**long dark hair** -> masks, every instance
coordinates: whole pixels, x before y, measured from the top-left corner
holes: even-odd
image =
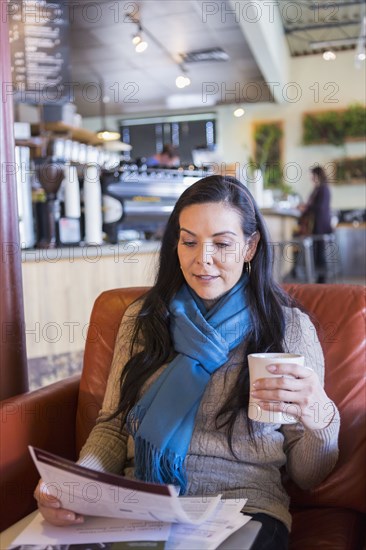
[[[237,381],[229,397],[217,416],[216,422],[218,427],[228,426],[228,442],[232,451],[232,436],[235,420],[240,410],[247,407],[249,396],[248,367],[246,355],[253,352],[281,351],[285,328],[283,306],[291,304],[290,299],[275,282],[272,277],[272,250],[263,218],[249,190],[234,177],[222,176],[210,176],[200,180],[185,190],[178,200],[169,219],[162,239],[159,263],[155,284],[143,298],[142,306],[135,322],[130,350],[130,358],[122,372],[119,405],[115,415],[122,414],[122,427],[124,424],[128,413],[137,401],[140,389],[149,377],[160,367],[171,359],[174,353],[169,328],[169,303],[184,281],[177,254],[177,246],[179,238],[179,218],[183,209],[192,205],[208,203],[223,203],[237,211],[242,221],[242,229],[247,240],[257,231],[260,235],[256,252],[251,262],[251,270],[248,287],[248,298],[253,324],[253,328],[247,340],[246,351]],[[142,351],[136,351],[140,342],[144,342]]]

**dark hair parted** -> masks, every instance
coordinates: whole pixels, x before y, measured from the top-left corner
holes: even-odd
[[[246,351],[237,381],[229,398],[216,418],[218,427],[228,426],[228,441],[232,451],[232,435],[235,421],[240,409],[247,408],[249,397],[248,367],[246,355],[255,352],[283,351],[282,345],[285,329],[283,305],[291,305],[290,299],[275,282],[272,277],[272,250],[263,218],[249,190],[235,178],[226,176],[208,176],[187,188],[179,198],[169,219],[162,239],[159,264],[155,284],[143,298],[140,312],[135,323],[130,352],[131,356],[122,373],[120,401],[115,415],[122,413],[122,424],[124,424],[127,414],[137,401],[139,391],[148,378],[161,366],[172,359],[174,352],[169,329],[169,303],[184,281],[177,254],[180,227],[179,220],[181,212],[189,206],[208,203],[222,203],[233,209],[241,216],[243,232],[248,241],[255,231],[261,235],[252,262],[247,294],[252,317],[253,327],[247,341]],[[139,351],[136,346],[143,343]]]

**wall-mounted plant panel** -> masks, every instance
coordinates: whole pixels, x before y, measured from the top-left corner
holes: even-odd
[[[264,188],[274,188],[281,189],[283,183],[282,164],[282,141],[283,131],[281,122],[269,122],[267,123],[259,123],[255,124],[253,132],[254,144],[254,162],[256,167],[262,169],[264,184]]]
[[[345,158],[334,161],[334,165],[335,169],[334,180],[331,182],[336,185],[351,184],[365,184],[366,180],[366,157],[361,157],[357,158]]]
[[[306,113],[303,118],[303,142],[305,145],[316,144],[330,144],[339,146],[348,141],[356,140],[357,141],[366,139],[366,107],[358,104],[349,106],[346,110],[316,112],[318,113]]]

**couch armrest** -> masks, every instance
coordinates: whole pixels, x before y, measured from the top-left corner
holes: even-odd
[[[70,459],[75,461],[75,424],[80,375],[78,374],[34,391],[16,396],[0,402],[0,506],[2,511],[0,519],[0,532],[35,509],[36,504],[33,497],[33,492],[39,476],[28,451],[29,444]]]

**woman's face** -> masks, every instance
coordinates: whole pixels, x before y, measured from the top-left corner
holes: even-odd
[[[213,300],[217,299],[230,290],[239,280],[243,271],[244,262],[251,260],[254,255],[259,238],[255,236],[249,245],[242,230],[242,224],[240,216],[234,208],[222,203],[205,203],[190,206],[183,209],[179,217],[180,233],[177,250],[179,260],[183,275],[188,285],[204,300]]]

